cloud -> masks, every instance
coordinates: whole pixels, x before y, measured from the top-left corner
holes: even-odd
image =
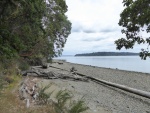
[[[105,33],[114,32],[119,30],[119,28],[113,28],[107,27],[109,28],[102,28],[94,29],[90,28],[88,29],[84,28],[83,31],[83,32],[88,33],[103,33],[104,32]]]
[[[108,32],[114,32],[116,29],[107,28],[106,30],[105,28],[103,29],[104,28],[98,29],[94,29],[90,28],[88,29],[84,28],[81,30],[79,30],[85,33],[95,33]]]
[[[89,34],[82,32],[79,33],[75,32],[77,33],[72,33],[68,39],[66,44],[64,50],[63,54],[73,54],[82,53],[89,52],[98,51],[109,50],[113,50],[111,49],[115,50],[114,39],[115,41],[115,34],[113,33],[107,33],[109,34],[103,33],[93,33]],[[113,47],[110,47],[110,45],[113,45]],[[112,37],[109,37],[110,36]]]
[[[72,22],[72,30],[70,31],[75,32],[81,32],[83,28],[84,27],[77,22]]]
[[[97,41],[95,42],[101,41],[106,39],[107,38],[97,37],[85,37],[87,38],[83,38],[82,41],[90,42],[93,41]]]
[[[84,29],[86,30],[81,30],[85,33],[95,33],[98,32],[91,29]]]
[[[73,22],[72,27],[72,32],[77,32],[92,33],[98,33],[105,32],[105,33],[109,32],[107,33],[111,32],[120,31],[121,30],[119,26],[104,25],[102,26],[95,23],[93,23],[93,25],[87,27],[83,25],[82,24],[82,23],[77,22]]]
[[[81,41],[88,41],[86,42],[96,41],[100,41],[105,39],[99,38],[95,39],[84,39]]]
[[[123,7],[122,0],[66,0],[66,2],[68,6],[68,12],[65,14],[69,17],[68,18],[72,23],[72,28],[71,33],[68,38],[66,43],[65,46],[63,54],[68,54],[73,55],[79,53],[84,53],[100,51],[117,51],[114,42],[115,40],[124,36],[121,32],[121,27],[119,27],[118,23],[120,16],[120,14],[123,9]],[[129,50],[132,51],[137,51],[137,47],[133,50]],[[124,48],[122,51],[126,51]]]
[[[105,33],[109,32],[113,32],[117,30],[118,29],[114,29],[106,28],[108,29],[103,29],[99,31],[101,32],[105,32]]]

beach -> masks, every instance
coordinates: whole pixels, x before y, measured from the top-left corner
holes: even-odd
[[[71,91],[74,95],[74,99],[77,100],[83,98],[84,98],[85,101],[89,108],[85,113],[150,113],[150,99],[127,92],[120,89],[115,88],[101,83],[96,83],[92,81],[87,82],[57,79],[42,79],[42,83],[46,85],[50,83],[54,84],[53,85],[51,89],[50,87],[51,92],[53,90],[57,91],[60,90],[66,90],[64,89]],[[85,75],[94,77],[111,82],[127,86],[133,88],[145,91],[150,92],[150,74],[137,72],[125,71],[116,69],[102,68],[93,66],[77,64],[67,62],[58,60],[54,60],[52,64],[50,64],[50,68],[44,69],[45,72],[51,71],[60,73],[67,74],[73,66],[77,71],[77,72]],[[65,70],[60,70],[63,69]],[[64,71],[67,70],[69,71]]]

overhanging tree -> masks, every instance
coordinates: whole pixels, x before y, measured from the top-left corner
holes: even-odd
[[[141,44],[147,44],[148,47],[150,44],[150,0],[123,0],[123,4],[125,8],[121,14],[120,15],[119,26],[125,27],[124,28],[122,31],[122,33],[126,35],[126,38],[121,38],[115,41],[116,46],[117,44],[117,49],[119,49],[119,50],[124,47],[127,49],[133,48],[133,47],[136,43]],[[150,52],[149,52],[148,48],[146,49],[142,49],[141,53],[140,51],[140,56],[142,59],[146,59],[146,57],[150,56]],[[145,37],[141,35],[145,32],[146,33],[148,34]]]
[[[32,56],[38,55],[42,55],[44,57],[52,57],[61,54],[63,48],[67,38],[70,33],[71,28],[71,24],[68,20],[65,14],[67,10],[67,6],[64,0],[1,0],[0,3],[0,52],[0,56],[2,56],[6,58],[12,58],[16,56],[23,51],[32,51]]]

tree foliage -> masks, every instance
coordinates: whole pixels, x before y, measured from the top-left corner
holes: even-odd
[[[63,48],[71,29],[71,24],[68,20],[65,14],[67,10],[67,6],[64,0],[1,0],[0,3],[0,56],[2,56],[6,58],[12,58],[16,56],[17,56],[24,51],[30,51],[32,52],[32,56],[39,55],[46,57],[53,57],[61,54]]]
[[[149,36],[150,30],[150,0],[123,0],[123,4],[125,8],[121,14],[120,15],[119,26],[125,27],[124,28],[122,31],[122,33],[126,35],[126,38],[121,38],[115,41],[116,46],[117,44],[117,49],[119,49],[119,50],[123,47],[127,48],[125,49],[133,48],[133,47],[136,43],[141,44],[147,44],[149,47],[150,43],[150,34]],[[140,53],[140,55],[142,59],[146,59],[147,56],[150,56],[150,53],[147,47],[147,50],[143,49],[142,50]],[[145,33],[148,35],[143,35]]]

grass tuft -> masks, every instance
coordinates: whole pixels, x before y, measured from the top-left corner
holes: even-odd
[[[50,102],[48,102],[50,97],[53,92],[53,91],[49,93],[46,93],[46,90],[51,87],[51,84],[50,84],[46,86],[41,88],[40,89],[38,93],[39,93],[38,100],[39,98],[39,104],[48,104]]]
[[[66,113],[67,111],[67,107],[65,105],[68,103],[66,102],[72,98],[72,97],[70,92],[66,90],[60,90],[56,95],[57,102],[53,104],[55,105],[54,106],[56,113]]]
[[[73,103],[73,106],[72,104],[71,108],[68,113],[80,113],[87,110],[88,109],[90,109],[86,106],[85,101],[81,100],[78,101]]]

